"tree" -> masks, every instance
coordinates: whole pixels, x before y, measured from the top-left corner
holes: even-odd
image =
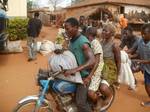
[[[32,9],[33,1],[27,0],[27,10],[31,10]]]
[[[80,2],[81,2],[86,0],[71,0],[71,4],[76,4]]]
[[[27,0],[27,10],[30,10],[35,8],[39,8],[38,1],[39,0],[34,1],[36,0]]]
[[[57,7],[57,5],[62,3],[64,0],[49,0],[49,3],[53,6],[54,10],[55,11]]]

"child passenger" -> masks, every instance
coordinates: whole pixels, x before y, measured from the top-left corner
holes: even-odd
[[[93,27],[89,27],[86,32],[86,35],[91,43],[91,47],[94,53],[96,60],[95,66],[93,67],[91,72],[89,76],[88,75],[88,80],[87,80],[88,82],[91,81],[89,85],[88,95],[92,100],[93,102],[97,102],[97,105],[95,109],[96,112],[99,112],[100,104],[98,103],[101,103],[97,100],[98,98],[98,94],[97,96],[96,92],[99,88],[100,85],[100,90],[102,94],[103,94],[107,97],[105,101],[105,104],[109,103],[109,99],[110,100],[112,96],[111,92],[109,88],[109,83],[108,85],[107,81],[101,79],[101,73],[104,65],[103,56],[103,51],[99,41],[96,38],[97,33],[97,29]]]

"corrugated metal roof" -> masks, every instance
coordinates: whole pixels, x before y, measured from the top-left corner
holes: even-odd
[[[136,5],[141,6],[145,6],[150,8],[150,0],[86,0],[84,1],[79,3],[71,6],[67,8],[73,8],[82,7],[86,6],[99,4],[106,3],[110,3],[121,4]]]

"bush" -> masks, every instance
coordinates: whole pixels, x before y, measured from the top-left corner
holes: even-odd
[[[9,40],[22,40],[26,38],[27,36],[27,29],[28,19],[16,18],[12,18],[14,19],[10,19],[8,25],[7,31],[9,34]]]

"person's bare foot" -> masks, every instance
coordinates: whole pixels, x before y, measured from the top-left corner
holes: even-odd
[[[141,102],[141,105],[146,107],[150,107],[150,101],[146,101],[148,102]]]
[[[129,85],[128,90],[131,90],[136,91],[136,88],[134,87],[130,87]]]
[[[36,60],[36,58],[28,58],[28,62]]]
[[[118,91],[120,88],[119,84],[118,86],[115,86],[115,87]]]
[[[100,112],[100,111],[102,104],[102,100],[99,99],[96,104],[94,108],[94,111],[92,112]]]
[[[30,58],[29,57],[28,62],[29,62],[34,60]]]
[[[120,88],[120,83],[116,82],[115,81],[114,86],[118,91]]]

